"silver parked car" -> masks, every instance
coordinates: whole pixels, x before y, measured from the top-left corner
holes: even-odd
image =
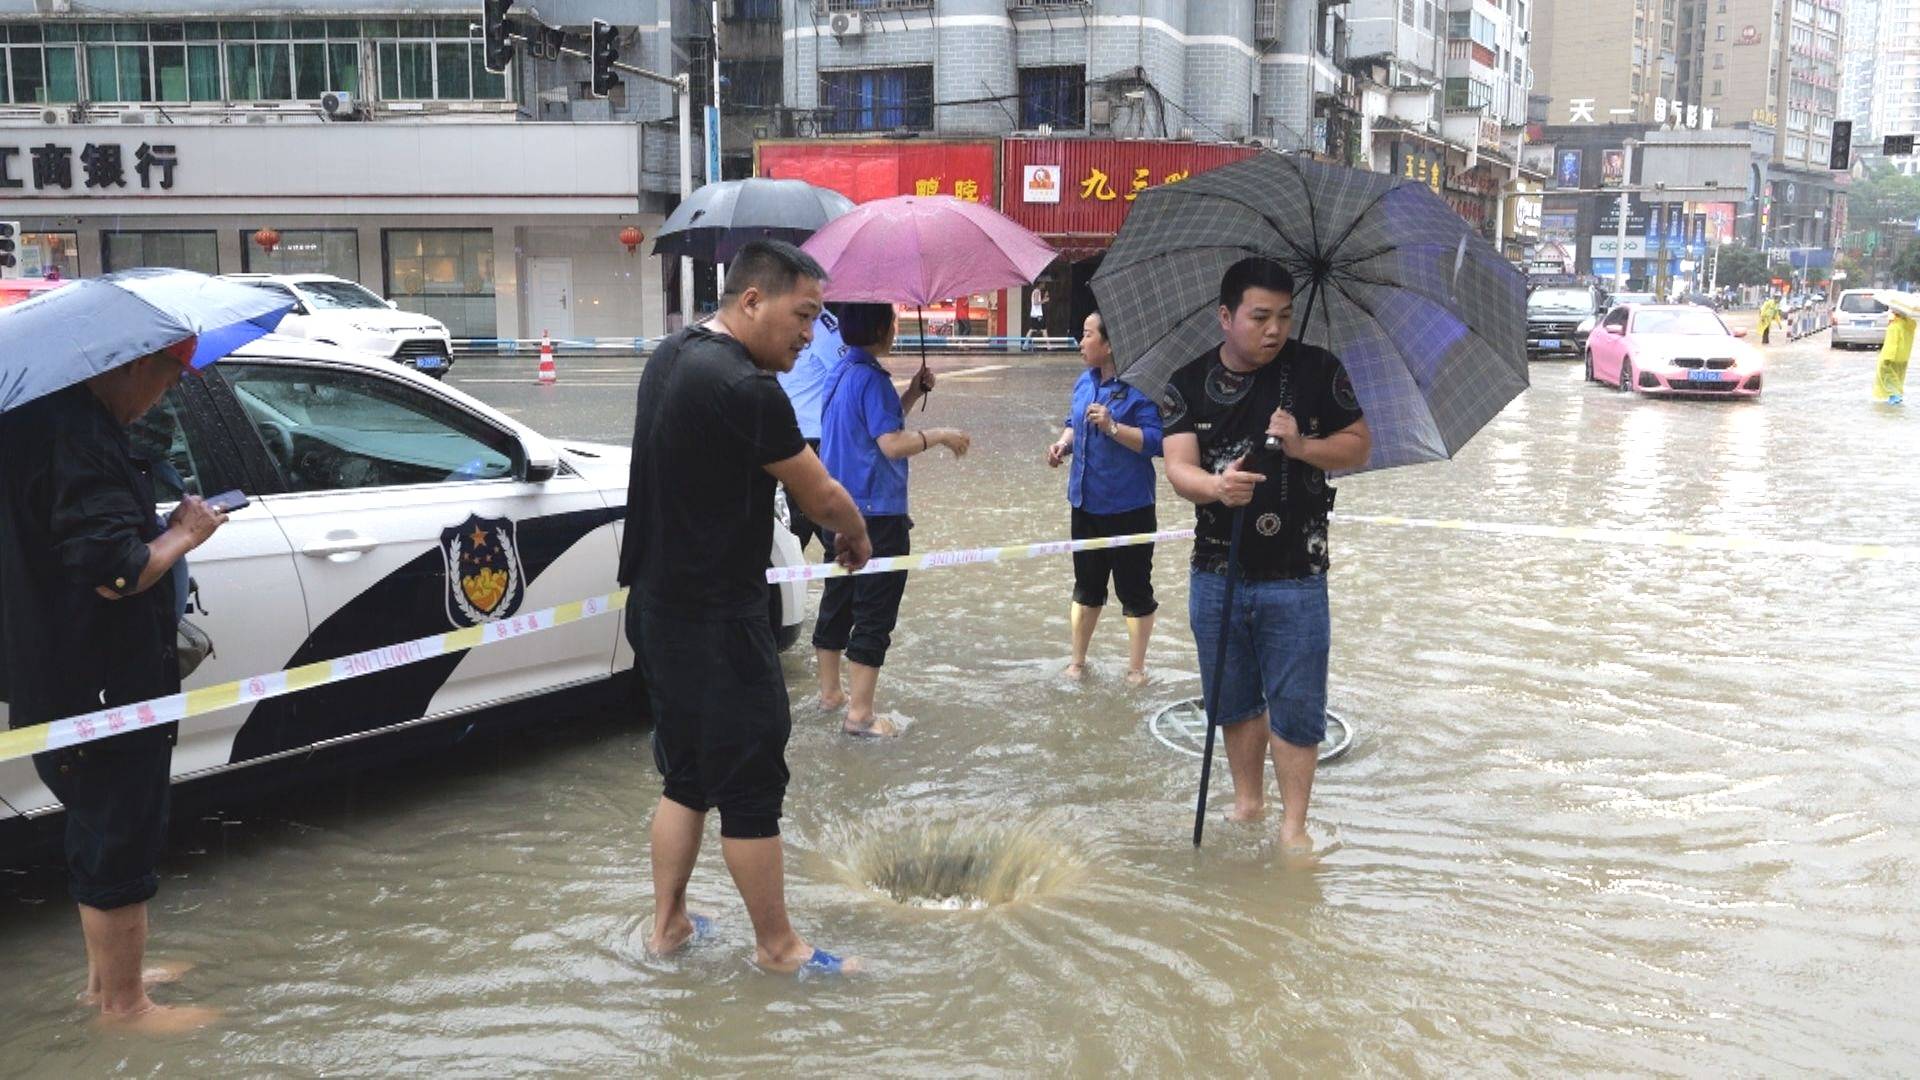
[[[1890,319],[1890,310],[1873,296],[1874,290],[1855,289],[1843,291],[1830,313],[1831,339],[1830,343],[1833,348],[1878,348],[1883,344]]]

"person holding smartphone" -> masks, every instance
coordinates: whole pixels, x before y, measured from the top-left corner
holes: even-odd
[[[1081,540],[1156,531],[1156,476],[1151,460],[1161,452],[1162,424],[1159,408],[1139,390],[1118,379],[1112,350],[1101,315],[1094,311],[1085,320],[1079,351],[1087,368],[1076,383],[1062,434],[1047,450],[1048,466],[1057,468],[1071,458],[1068,488],[1072,538]],[[1064,674],[1077,681],[1084,676],[1088,650],[1111,580],[1127,621],[1131,653],[1127,681],[1136,687],[1146,683],[1146,655],[1157,608],[1151,581],[1153,544],[1138,544],[1125,547],[1079,552],[1073,555],[1075,580],[1070,616],[1072,654]]]

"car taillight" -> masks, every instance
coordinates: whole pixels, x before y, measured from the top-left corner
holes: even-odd
[[[1837,326],[1838,324],[1837,312],[1830,312],[1829,318],[1830,320],[1830,326]]]

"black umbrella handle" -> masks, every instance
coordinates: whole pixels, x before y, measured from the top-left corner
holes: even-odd
[[[1213,662],[1213,674],[1206,704],[1206,733],[1193,833],[1193,844],[1197,849],[1202,843],[1219,706],[1236,585],[1239,569],[1239,547],[1245,511],[1245,506],[1235,508],[1232,518],[1220,632]]]

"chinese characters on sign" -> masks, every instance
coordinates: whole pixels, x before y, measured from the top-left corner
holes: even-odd
[[[129,179],[121,143],[88,143],[76,154],[72,147],[50,143],[26,147],[30,174],[14,175],[14,161],[21,156],[22,147],[0,145],[0,190],[25,189],[30,179],[33,190],[73,190],[76,183],[75,159],[81,168],[77,177],[83,190],[102,190],[128,187]],[[179,163],[175,145],[140,143],[133,153],[133,171],[142,190],[171,190],[174,186],[175,170]]]
[[[1445,172],[1443,156],[1432,149],[1408,143],[1395,143],[1393,150],[1395,160],[1394,175],[1429,185],[1436,193],[1441,190]]]
[[[968,179],[956,179],[952,185],[952,195],[962,200],[977,203],[982,199],[978,180]],[[914,184],[914,195],[919,196],[936,196],[942,194],[942,177],[915,179]]]
[[[1696,103],[1688,104],[1678,99],[1654,97],[1653,122],[1658,126],[1703,130],[1713,130],[1716,111],[1710,108],[1703,108]],[[1575,98],[1568,101],[1569,115],[1568,122],[1574,124],[1592,124],[1598,122],[1596,98]],[[1633,122],[1634,108],[1611,107],[1607,109],[1608,122]]]
[[[1082,201],[1111,202],[1117,200],[1132,202],[1144,191],[1154,186],[1151,169],[1142,166],[1132,169],[1125,193],[1117,189],[1113,178],[1099,167],[1089,167],[1086,176],[1077,182],[1078,198]],[[1029,167],[1029,177],[1025,189],[1025,202],[1059,202],[1057,189],[1036,188],[1034,180],[1041,176],[1047,177],[1049,183],[1058,170],[1050,166]],[[1190,170],[1184,169],[1164,174],[1159,181],[1161,185],[1178,183],[1190,177]]]

